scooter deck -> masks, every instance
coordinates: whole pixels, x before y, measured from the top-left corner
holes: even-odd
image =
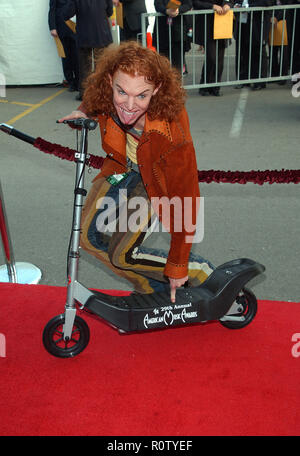
[[[216,268],[203,284],[194,288],[181,288],[176,290],[176,303],[170,302],[170,294],[165,292],[158,292],[150,294],[132,294],[128,296],[112,296],[104,293],[93,291],[93,295],[89,298],[84,307],[93,313],[99,316],[118,328],[125,332],[153,329],[219,319],[227,313],[245,284],[251,279],[265,270],[264,266],[250,259],[238,259],[224,264]]]

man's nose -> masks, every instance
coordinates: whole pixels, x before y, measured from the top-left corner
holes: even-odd
[[[133,109],[134,105],[134,98],[132,97],[128,97],[126,105],[127,108],[130,112]]]

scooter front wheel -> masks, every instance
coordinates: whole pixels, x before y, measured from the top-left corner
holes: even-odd
[[[240,329],[248,325],[252,321],[255,316],[257,312],[257,300],[254,294],[248,288],[244,288],[241,294],[236,298],[236,302],[238,303],[241,308],[241,312],[237,314],[233,315],[228,315],[229,320],[220,320],[220,323],[224,326],[230,329]],[[230,320],[230,318],[231,317],[234,319]]]
[[[50,320],[45,327],[43,333],[43,342],[44,346],[49,353],[57,357],[64,358],[74,357],[84,350],[88,344],[90,336],[89,328],[85,321],[80,316],[75,316],[71,337],[68,339],[64,339],[63,327],[65,320],[65,314],[60,314]]]

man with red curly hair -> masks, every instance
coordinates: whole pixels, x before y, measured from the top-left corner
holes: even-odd
[[[189,281],[189,285],[196,286],[203,282],[212,271],[213,266],[201,258],[191,254],[192,239],[196,229],[197,215],[199,204],[199,190],[196,158],[189,127],[189,121],[185,106],[185,92],[181,86],[180,75],[170,64],[168,59],[130,40],[118,46],[112,45],[103,51],[95,70],[86,81],[83,102],[78,109],[60,120],[83,117],[93,117],[99,120],[103,150],[107,154],[100,173],[94,180],[83,209],[81,247],[96,257],[118,275],[130,281],[136,291],[144,294],[170,289],[171,301],[175,302],[176,289]],[[159,250],[142,246],[143,242],[153,229],[153,223],[159,219],[171,235],[170,248],[168,254]]]

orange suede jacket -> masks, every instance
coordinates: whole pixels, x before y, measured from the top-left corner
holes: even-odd
[[[190,132],[188,115],[184,108],[177,118],[172,122],[157,120],[152,121],[146,116],[144,129],[137,148],[137,158],[139,168],[144,185],[151,203],[165,196],[170,200],[174,197],[180,198],[184,209],[181,214],[182,222],[182,230],[178,230],[175,226],[171,216],[171,221],[169,225],[171,237],[170,248],[164,272],[167,277],[180,278],[185,277],[188,273],[188,259],[192,244],[191,240],[195,230],[200,193],[199,189],[197,167],[195,152]],[[100,115],[98,119],[100,127],[103,149],[107,154],[100,172],[95,179],[113,174],[119,174],[127,171],[126,151],[126,134],[114,121],[111,117]],[[183,218],[189,219],[194,226],[186,228]],[[191,204],[183,205],[184,198],[188,199]],[[186,236],[190,237],[187,243]]]

